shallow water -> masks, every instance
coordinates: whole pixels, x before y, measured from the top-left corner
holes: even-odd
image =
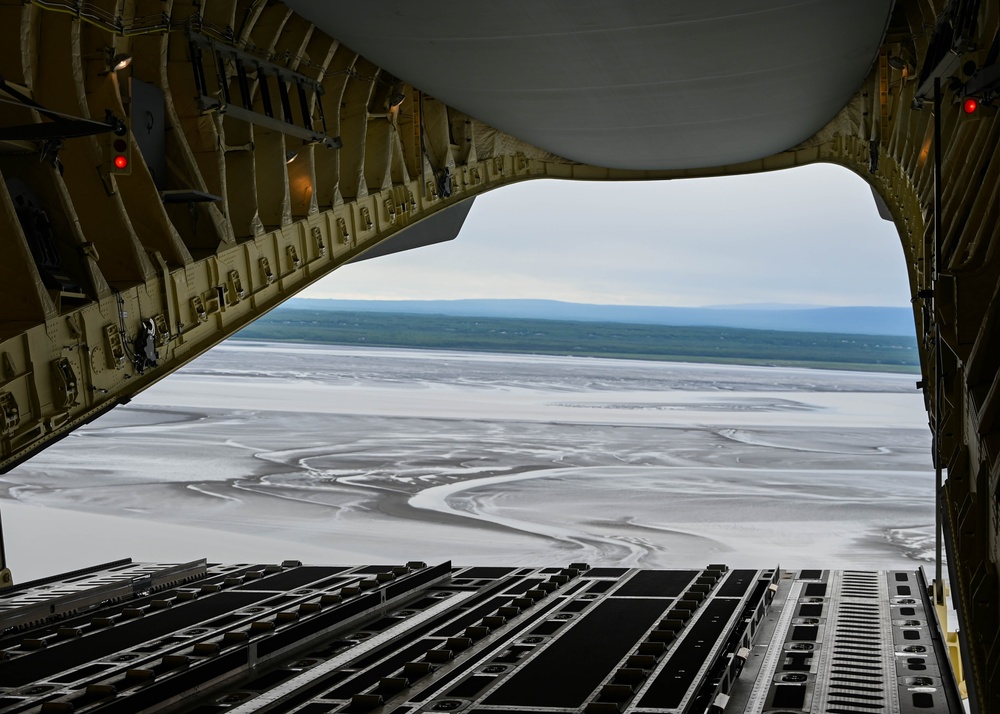
[[[2,477],[3,504],[9,556],[19,580],[126,555],[139,559],[186,560],[188,556],[258,561],[273,548],[291,558],[351,562],[453,559],[456,563],[561,564],[572,561],[652,567],[695,566],[717,561],[736,566],[915,568],[933,555],[933,494],[926,415],[912,376],[790,369],[360,348],[228,343]]]

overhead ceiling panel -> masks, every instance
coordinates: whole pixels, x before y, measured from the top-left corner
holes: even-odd
[[[568,159],[600,166],[630,169],[678,169],[712,167],[758,159],[792,147],[816,133],[850,100],[871,68],[891,11],[892,0],[690,0],[686,2],[581,0],[479,2],[443,0],[332,3],[325,0],[286,0],[288,5],[340,41],[404,81],[509,134]]]

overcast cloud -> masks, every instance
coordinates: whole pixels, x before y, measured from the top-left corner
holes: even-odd
[[[540,298],[589,303],[689,306],[753,303],[904,306],[910,301],[903,255],[894,226],[879,218],[868,184],[844,169],[828,164],[742,177],[619,184],[535,180],[494,191],[478,198],[457,240],[347,266],[304,292],[301,296],[356,299]]]

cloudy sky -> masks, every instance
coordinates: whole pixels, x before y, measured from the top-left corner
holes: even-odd
[[[535,180],[493,191],[477,199],[459,237],[454,241],[347,266],[307,290],[302,297],[362,299],[541,298],[577,302],[643,305],[697,306],[752,303],[905,306],[909,298],[903,254],[893,224],[880,220],[868,185],[841,167],[819,165],[753,176],[623,184]]]

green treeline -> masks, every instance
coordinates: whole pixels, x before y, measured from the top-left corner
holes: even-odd
[[[793,332],[709,327],[678,327],[654,325],[501,318],[478,318],[390,313],[320,311],[296,309],[280,309],[255,321],[235,335],[239,339],[471,351],[586,356],[654,360],[799,366],[818,368],[918,372],[918,351],[915,339],[903,337]]]

